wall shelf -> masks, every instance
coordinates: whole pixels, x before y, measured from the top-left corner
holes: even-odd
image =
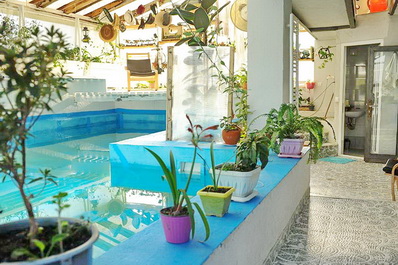
[[[120,49],[132,49],[153,48],[157,46],[155,45],[143,45],[141,46],[121,46]],[[163,40],[165,41],[161,41],[160,40],[159,45],[162,45],[170,43],[176,43],[180,40]]]

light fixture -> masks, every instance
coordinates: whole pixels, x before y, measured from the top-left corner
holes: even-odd
[[[82,42],[87,43],[91,40],[89,36],[89,31],[87,27],[84,27],[82,31],[83,31],[83,37]]]

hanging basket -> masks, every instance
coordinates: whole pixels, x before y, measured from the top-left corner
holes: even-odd
[[[331,57],[331,53],[329,48],[327,47],[325,48],[320,48],[318,52],[318,55],[320,59],[327,59]]]

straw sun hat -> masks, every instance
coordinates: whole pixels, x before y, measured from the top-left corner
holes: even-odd
[[[101,26],[99,37],[105,42],[110,42],[116,39],[117,35],[117,32],[113,25],[109,24],[108,24]]]
[[[231,9],[230,13],[231,19],[234,25],[239,29],[243,31],[247,31],[247,0],[236,0],[232,6]]]
[[[114,16],[112,20],[112,24],[107,24],[102,26],[99,33],[100,38],[105,42],[111,42],[115,40],[117,36],[118,31],[120,24],[120,19],[118,15],[116,14],[114,14]]]

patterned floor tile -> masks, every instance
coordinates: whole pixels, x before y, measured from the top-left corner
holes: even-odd
[[[278,254],[271,264],[339,264],[398,264],[398,245],[395,241],[398,237],[398,204],[390,200],[389,179],[381,172],[382,164],[369,164],[361,161],[344,164],[336,164],[325,162],[319,162],[315,165],[311,165],[311,197],[295,220]]]
[[[338,164],[327,162],[319,161],[315,164],[311,165],[311,195],[339,198],[344,198],[366,200],[380,200],[389,201],[391,200],[390,189],[390,179],[382,171],[382,164],[370,163],[366,163],[363,161],[358,161],[345,164]]]

